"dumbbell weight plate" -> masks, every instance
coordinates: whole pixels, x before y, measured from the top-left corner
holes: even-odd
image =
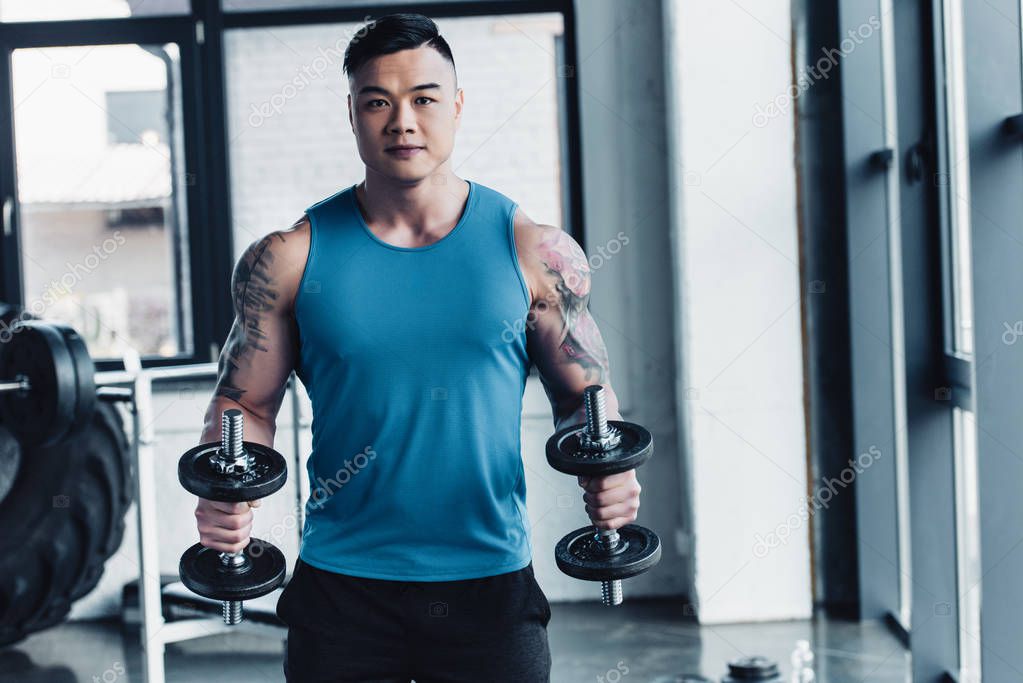
[[[553,468],[563,473],[590,476],[605,476],[633,469],[647,461],[653,453],[652,438],[648,430],[637,424],[628,422],[611,420],[607,424],[618,429],[621,439],[617,447],[604,452],[596,452],[583,449],[580,442],[580,437],[586,425],[576,425],[561,429],[548,439],[546,446],[547,460]]]
[[[241,502],[259,499],[274,493],[285,484],[287,477],[287,466],[284,457],[274,449],[255,442],[243,441],[243,446],[251,456],[253,463],[247,473],[240,475],[225,475],[215,470],[210,461],[222,445],[218,442],[201,444],[189,450],[179,459],[178,468],[179,481],[185,489],[201,498],[225,502]]]
[[[568,534],[559,541],[555,549],[555,559],[560,570],[567,575],[584,580],[599,581],[629,578],[646,571],[658,563],[661,556],[661,548],[658,536],[650,530],[639,525],[629,524],[618,529],[619,545],[612,555],[607,555],[598,544],[594,537],[595,531],[593,526],[582,527]]]
[[[20,374],[29,377],[30,390],[0,393],[0,415],[5,426],[23,443],[30,446],[44,447],[53,445],[72,432],[73,427],[87,423],[95,397],[93,368],[83,341],[69,328],[40,321],[23,321],[12,327],[10,339],[0,347],[0,377],[14,381]]]
[[[252,537],[248,546],[241,551],[248,561],[240,568],[229,567],[222,562],[219,551],[197,544],[190,547],[182,556],[179,563],[179,574],[183,584],[194,593],[211,599],[237,601],[248,600],[268,594],[283,584],[286,572],[286,561],[281,551],[273,545]]]
[[[724,677],[722,683],[731,683],[741,681],[781,681],[777,663],[769,658],[761,656],[750,656],[736,659],[728,663],[729,671],[728,675]]]

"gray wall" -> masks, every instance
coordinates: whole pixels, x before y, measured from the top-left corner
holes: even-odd
[[[684,470],[690,482],[693,538],[695,611],[702,623],[804,618],[811,615],[809,540],[813,510],[808,491],[804,413],[798,228],[793,107],[789,88],[793,81],[790,1],[768,0],[752,3],[665,0],[665,34],[669,41],[669,86],[672,219],[668,222],[674,259],[675,312],[679,413],[686,421]],[[764,109],[777,103],[778,111]]]

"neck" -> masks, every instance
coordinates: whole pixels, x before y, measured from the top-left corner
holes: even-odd
[[[438,224],[446,223],[453,214],[460,214],[468,193],[468,184],[449,170],[437,172],[414,182],[400,182],[374,174],[367,169],[366,179],[356,187],[356,196],[368,224],[388,228],[408,230],[416,234],[426,234]]]

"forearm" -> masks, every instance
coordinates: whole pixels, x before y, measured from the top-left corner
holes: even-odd
[[[559,407],[565,404],[566,410],[555,415],[555,432],[565,427],[586,423],[586,417],[585,404],[583,394],[579,393],[558,403]],[[621,420],[622,417],[619,412],[619,404],[616,394],[609,383],[600,384],[604,389],[605,403],[605,414],[608,420]]]
[[[220,442],[222,438],[222,415],[225,410],[233,408],[242,411],[243,419],[244,440],[261,444],[273,448],[276,425],[275,420],[269,420],[249,410],[236,401],[220,396],[212,399],[205,414],[203,431],[199,443]]]

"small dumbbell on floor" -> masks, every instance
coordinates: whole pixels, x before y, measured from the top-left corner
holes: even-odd
[[[729,673],[722,678],[722,683],[734,683],[758,681],[762,683],[781,683],[782,679],[777,662],[763,656],[755,655],[734,659],[728,663]]]
[[[591,385],[584,390],[585,423],[560,430],[547,441],[546,453],[549,464],[557,470],[567,474],[604,477],[633,469],[646,462],[654,452],[651,434],[638,424],[607,420],[603,386]],[[580,528],[563,537],[556,546],[555,556],[558,567],[565,574],[581,579],[601,582],[603,604],[609,606],[621,604],[623,597],[621,580],[647,571],[659,561],[662,552],[658,535],[646,528],[632,523],[615,530],[602,530],[595,526]]]
[[[222,502],[246,502],[262,498],[279,490],[286,483],[287,471],[285,458],[273,448],[243,440],[243,414],[238,409],[228,409],[222,415],[222,441],[202,444],[186,452],[179,460],[178,471],[179,481],[186,490],[204,499]],[[183,584],[198,595],[223,602],[223,617],[226,624],[233,625],[242,621],[242,601],[268,594],[283,584],[286,571],[285,558],[279,549],[267,542],[252,537],[247,547],[238,553],[225,553],[195,543],[181,556],[179,573]]]

